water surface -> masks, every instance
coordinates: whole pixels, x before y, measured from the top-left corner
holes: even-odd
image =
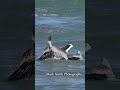
[[[85,19],[84,0],[50,0],[36,0],[35,11],[36,16],[35,19],[35,31],[36,37],[35,54],[36,62],[35,60],[36,65],[35,72],[35,80],[36,90],[85,90],[85,65],[85,61],[74,61],[67,60],[69,61],[63,60],[48,60],[44,61],[38,60],[38,59],[42,53],[44,48],[48,45],[47,40],[48,40],[48,36],[51,35],[52,37],[52,42],[55,46],[62,47],[66,45],[71,43],[74,47],[71,49],[69,53],[72,54],[78,53],[77,52],[77,50],[80,50],[84,57],[85,53]],[[77,74],[75,73],[80,73],[80,76],[66,76],[60,75],[56,76],[52,75],[48,75],[47,73],[67,73],[72,73]]]

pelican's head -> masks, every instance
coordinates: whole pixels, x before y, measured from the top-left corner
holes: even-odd
[[[82,53],[78,50],[77,52],[78,56],[79,54],[80,60],[84,60],[83,57]]]
[[[48,42],[50,49],[52,47],[51,38],[51,34],[48,38]]]

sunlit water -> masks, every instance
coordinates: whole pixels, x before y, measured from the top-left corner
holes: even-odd
[[[62,47],[66,45],[71,43],[74,47],[71,49],[69,53],[72,54],[78,53],[77,52],[77,50],[80,50],[84,57],[85,53],[85,26],[84,11],[85,13],[84,6],[84,0],[64,0],[64,2],[63,2],[60,0],[36,0],[35,13],[36,14],[35,21],[35,33],[36,37],[35,54],[36,61],[35,62],[36,66],[35,71],[35,80],[36,90],[85,90],[85,61],[84,61],[77,60],[79,61],[72,60],[74,61],[67,60],[69,61],[63,60],[45,60],[47,61],[38,60],[38,59],[42,53],[44,48],[48,45],[47,40],[48,40],[48,36],[51,35],[52,37],[52,43],[56,46]],[[81,75],[75,76],[66,76],[62,75],[65,73],[71,73],[75,74],[79,73]],[[49,74],[56,73],[61,73],[63,74],[57,75],[48,75],[49,72]]]

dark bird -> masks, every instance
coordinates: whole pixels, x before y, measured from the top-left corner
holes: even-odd
[[[35,62],[34,55],[35,57],[34,52],[35,48],[34,45],[34,41],[35,43],[34,39],[35,41],[34,36],[34,31],[33,29],[32,37],[33,47],[32,48],[27,50],[23,55],[22,60],[20,64],[17,68],[12,74],[9,78],[9,80],[15,80],[26,79],[30,79],[34,77],[35,71]]]

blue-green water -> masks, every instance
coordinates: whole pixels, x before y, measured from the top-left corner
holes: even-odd
[[[48,61],[42,61],[38,60],[38,59],[42,53],[43,49],[47,46],[47,39],[50,34],[52,37],[52,41],[55,46],[59,46],[61,47],[67,44],[73,44],[74,46],[70,51],[69,53],[71,54],[75,54],[79,49],[82,53],[84,57],[85,53],[85,1],[83,0],[36,0],[35,11],[35,16],[36,14],[35,21],[35,43],[36,41],[35,50],[35,56],[36,60],[35,62],[36,66],[35,71],[35,80],[36,90],[85,90],[85,80],[84,76],[85,70],[85,61],[72,61],[68,60],[68,61],[63,60],[57,61],[52,60]],[[73,77],[71,76],[66,76],[60,75],[56,76],[50,75],[52,76],[47,75],[47,73],[53,73],[51,72],[56,73],[61,73],[59,72],[66,73],[79,73],[82,75]]]

